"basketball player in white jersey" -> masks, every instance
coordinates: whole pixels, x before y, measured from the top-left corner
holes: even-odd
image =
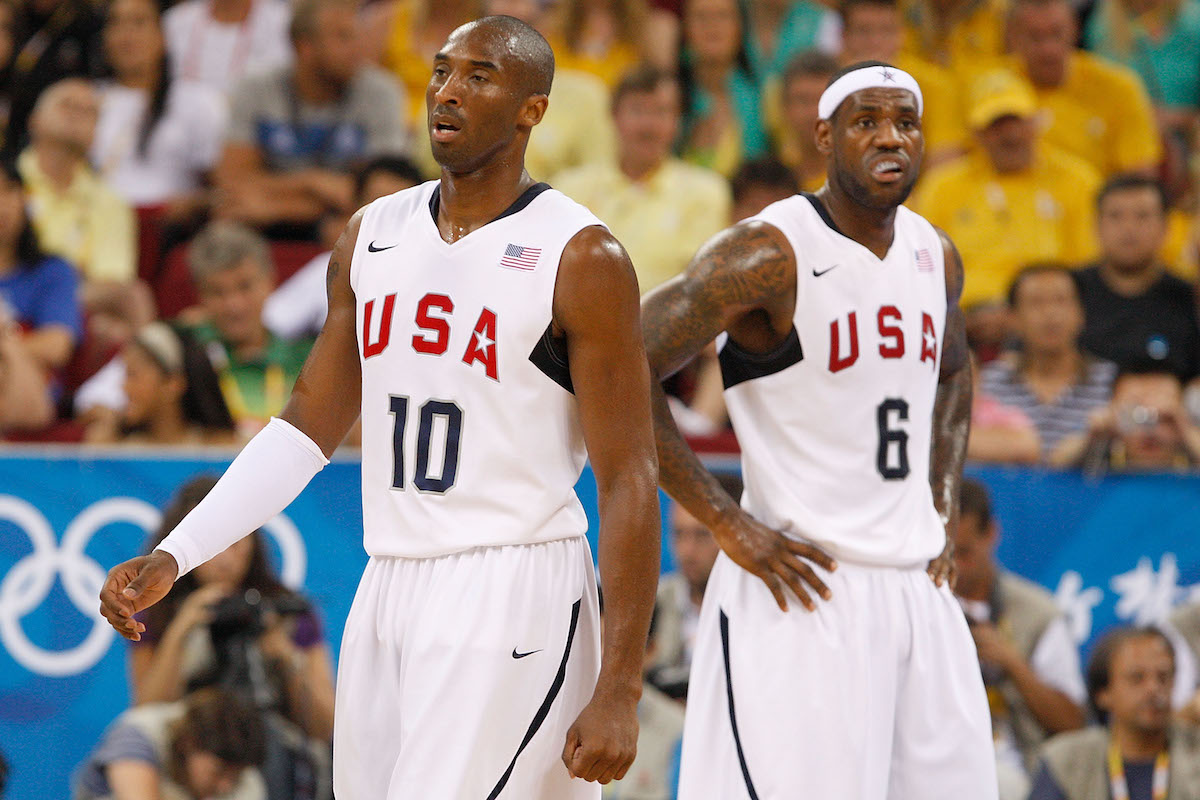
[[[827,160],[827,184],[815,194],[793,195],[710,240],[681,276],[644,298],[643,325],[653,372],[664,378],[717,338],[729,412],[741,446],[745,488],[741,504],[723,492],[679,436],[660,389],[654,394],[661,485],[714,533],[723,550],[706,587],[690,682],[679,797],[683,800],[797,798],[820,800],[987,800],[997,793],[988,709],[970,634],[948,585],[947,528],[952,529],[969,421],[970,380],[963,320],[958,304],[964,268],[946,235],[901,205],[917,178],[923,154],[920,88],[908,74],[879,62],[864,62],[838,73],[821,98],[815,141]],[[807,609],[787,612],[790,593]]]
[[[459,28],[436,57],[426,100],[433,153],[442,166],[441,179],[378,200],[357,213],[336,247],[328,269],[329,315],[286,409],[244,449],[204,502],[153,553],[113,568],[101,593],[102,612],[123,636],[136,640],[144,628],[132,615],[161,598],[179,575],[210,558],[281,511],[325,463],[361,411],[364,543],[370,557],[343,634],[335,708],[334,787],[339,800],[464,799],[568,800],[600,798],[600,784],[622,776],[634,757],[643,654],[658,571],[658,504],[647,364],[640,334],[637,283],[625,251],[587,210],[528,176],[522,163],[528,136],[546,110],[554,63],[549,45],[535,30],[511,17],[488,17]],[[573,490],[585,460],[585,446],[597,478],[601,516],[600,565],[608,596],[601,653],[597,595],[583,510]]]

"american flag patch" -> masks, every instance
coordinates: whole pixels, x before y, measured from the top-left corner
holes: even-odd
[[[506,248],[504,255],[499,262],[501,267],[525,271],[533,271],[540,257],[541,249],[510,244]]]
[[[934,269],[934,262],[928,249],[923,248],[916,251],[915,256],[918,272],[932,272]]]

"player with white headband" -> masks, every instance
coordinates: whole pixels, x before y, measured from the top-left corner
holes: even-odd
[[[706,588],[693,655],[679,789],[680,800],[796,798],[835,800],[995,800],[998,793],[989,713],[970,631],[948,584],[953,571],[949,534],[957,527],[957,500],[968,430],[971,387],[964,322],[959,304],[964,266],[947,235],[902,205],[918,177],[923,154],[921,89],[909,74],[881,62],[864,62],[837,73],[820,100],[814,140],[827,162],[826,183],[817,193],[794,195],[712,238],[680,276],[646,295],[641,318],[651,365],[659,381],[717,339],[727,405],[741,449],[745,490],[740,502],[725,493],[680,437],[660,390],[656,390],[656,431],[662,487],[712,531],[722,549]]]

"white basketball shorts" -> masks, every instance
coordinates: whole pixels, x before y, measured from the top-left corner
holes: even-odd
[[[817,612],[808,612],[793,598],[788,612],[781,612],[764,584],[721,553],[707,585],[691,672],[681,767],[679,800],[996,800],[997,783],[989,714],[974,645],[960,607],[947,587],[937,588],[922,568],[903,569],[866,567],[843,563],[824,579],[834,595],[829,602],[817,600]]]
[[[420,559],[370,557],[344,628],[337,679],[334,742],[334,791],[339,800],[486,800],[597,800],[601,786],[571,778],[561,759],[568,729],[590,699],[599,670],[599,627],[596,583],[587,542],[579,537],[538,544],[479,548],[443,557]]]

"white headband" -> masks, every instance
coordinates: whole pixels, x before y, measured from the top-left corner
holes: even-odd
[[[853,93],[867,88],[895,88],[911,91],[916,99],[918,117],[923,112],[923,98],[919,85],[909,73],[894,67],[878,66],[868,66],[850,72],[837,79],[824,91],[819,101],[818,110],[819,119],[826,120],[831,118],[840,104]]]

